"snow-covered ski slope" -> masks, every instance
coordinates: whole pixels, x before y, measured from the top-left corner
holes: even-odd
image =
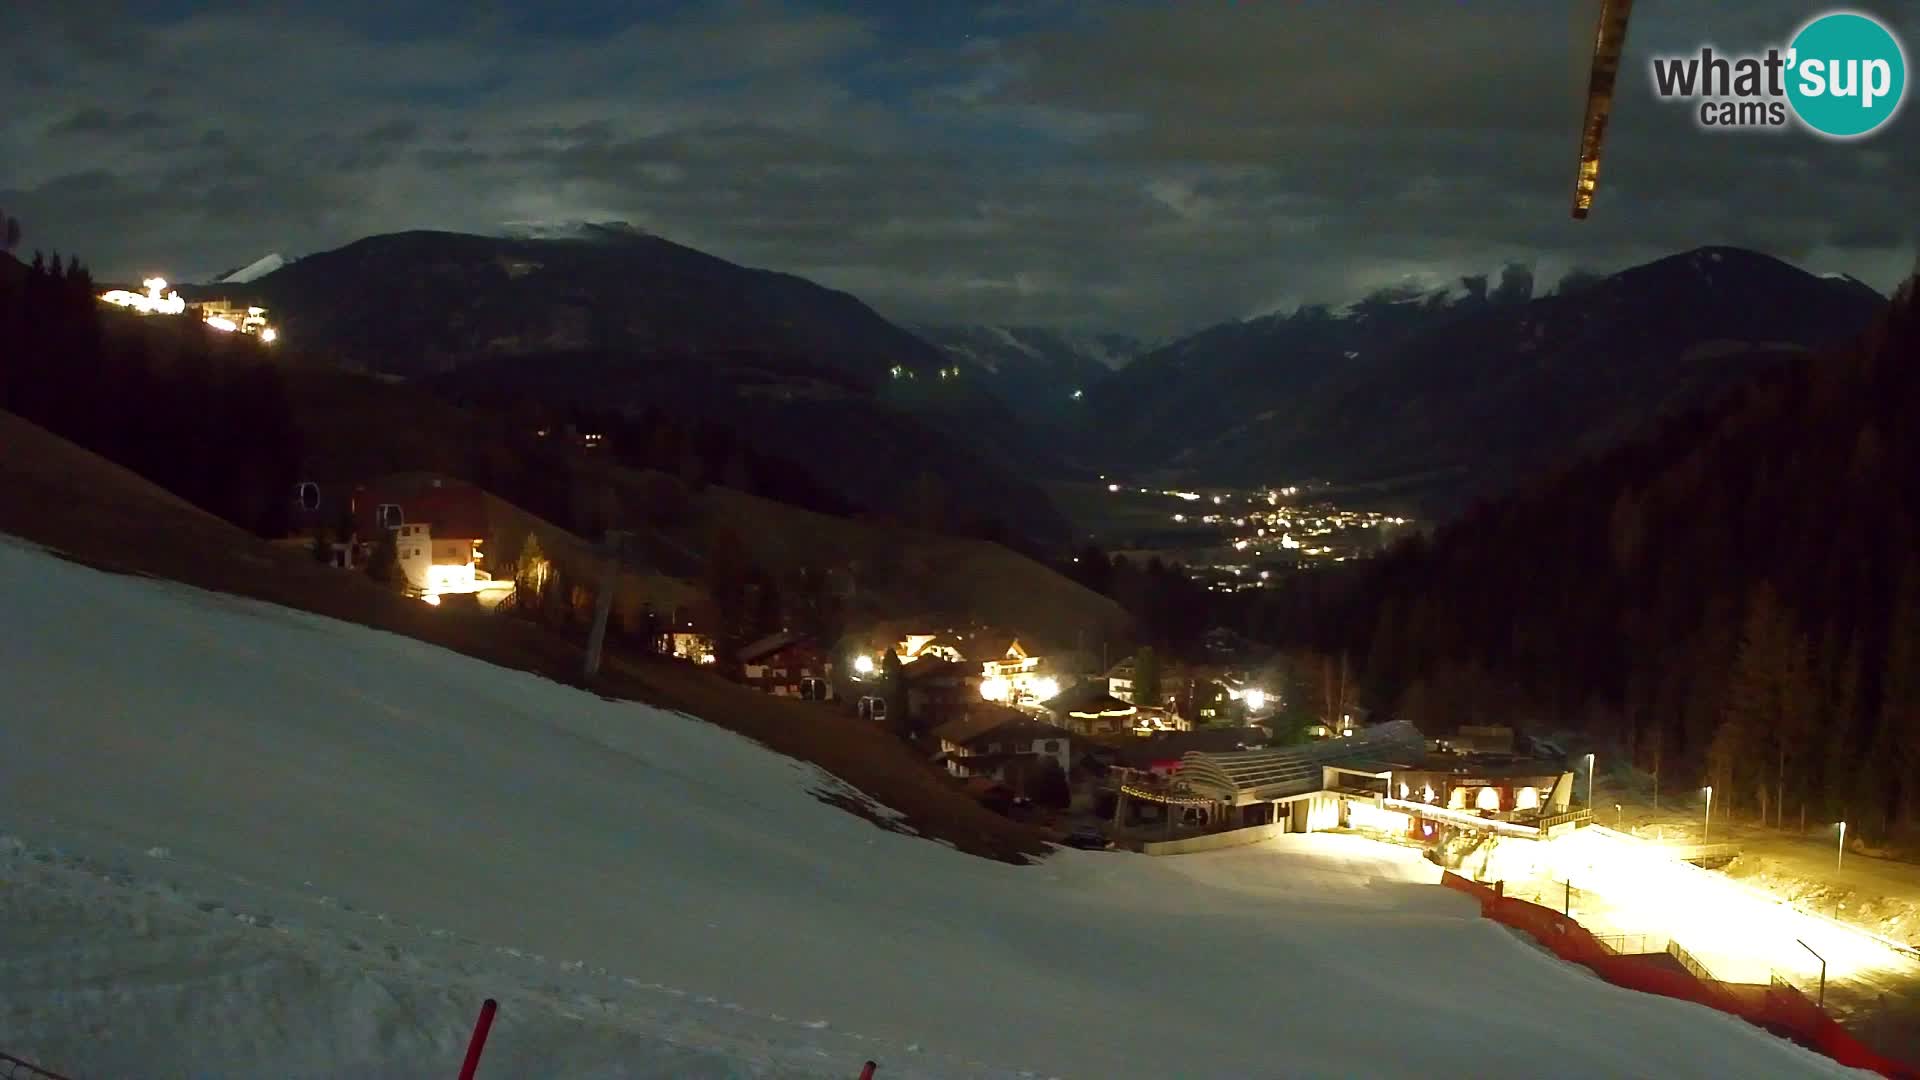
[[[1179,1077],[1483,1075],[1759,1077],[1840,1073],[1836,1065],[1726,1016],[1612,987],[1479,918],[1472,903],[1432,884],[1433,868],[1397,849],[1326,835],[1178,859],[1070,851],[1030,868],[993,863],[877,827],[818,800],[833,780],[701,721],[585,694],[388,634],[158,581],[102,574],[0,537],[0,1048],[77,1076],[451,1077],[481,998],[502,1001],[481,1076],[851,1076],[872,1056],[884,1077]]]

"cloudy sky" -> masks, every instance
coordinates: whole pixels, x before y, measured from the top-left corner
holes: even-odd
[[[1825,6],[1772,0],[1674,0],[1638,10],[1594,217],[1577,224],[1567,214],[1594,0],[1206,2],[880,0],[839,4],[521,0],[145,3],[51,0],[0,6],[0,207],[25,221],[28,246],[77,252],[103,275],[216,273],[275,250],[293,256],[408,227],[492,231],[506,223],[619,219],[738,262],[790,271],[851,291],[900,320],[1046,323],[1162,335],[1406,279],[1485,271],[1512,257],[1534,261],[1547,282],[1574,265],[1605,270],[1708,242],[1747,245],[1888,289],[1914,265],[1920,150],[1914,107],[1868,141],[1840,145],[1799,133],[1703,134],[1686,107],[1652,98],[1648,54],[1765,48]],[[1852,4],[1887,19],[1920,57],[1920,17],[1909,2]]]

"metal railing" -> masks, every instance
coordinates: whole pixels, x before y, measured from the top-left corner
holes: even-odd
[[[1626,956],[1670,953],[1675,944],[1667,936],[1644,933],[1626,933],[1609,935],[1594,935],[1594,941],[1609,953]]]
[[[1593,820],[1593,813],[1591,809],[1577,809],[1550,816],[1541,817],[1532,823],[1533,827],[1543,832],[1550,828],[1571,822],[1589,821]]]
[[[1667,952],[1691,974],[1703,981],[1717,984],[1721,982],[1706,966],[1676,941],[1669,943]]]

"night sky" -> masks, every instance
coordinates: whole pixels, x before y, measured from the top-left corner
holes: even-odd
[[[1372,285],[1490,271],[1509,258],[1531,259],[1547,284],[1573,265],[1602,271],[1705,243],[1747,245],[1889,289],[1913,266],[1920,159],[1913,106],[1868,142],[1836,145],[1802,133],[1700,133],[1686,106],[1654,101],[1646,74],[1648,53],[1758,49],[1783,40],[1821,5],[1774,0],[1643,3],[1636,12],[1594,218],[1575,224],[1568,211],[1593,0],[1195,3],[909,0],[838,4],[459,2],[146,4],[27,0],[0,11],[0,204],[26,222],[27,245],[80,253],[102,276],[209,276],[275,250],[293,256],[408,227],[494,232],[505,223],[622,220],[735,261],[785,270],[851,291],[897,319],[1042,323],[1163,335],[1312,300],[1343,300]],[[1920,56],[1920,11],[1886,1],[1852,5],[1886,19]]]

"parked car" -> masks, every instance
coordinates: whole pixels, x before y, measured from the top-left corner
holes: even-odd
[[[1097,826],[1087,825],[1075,828],[1067,835],[1066,842],[1068,846],[1084,850],[1103,850],[1113,847],[1112,841]]]

